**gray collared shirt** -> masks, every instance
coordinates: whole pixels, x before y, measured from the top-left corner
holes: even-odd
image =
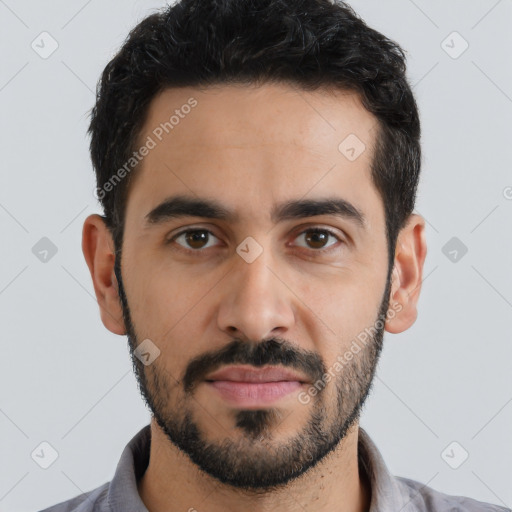
[[[393,476],[388,470],[378,449],[364,429],[359,426],[358,454],[360,469],[366,471],[371,483],[371,497],[370,512],[474,512],[478,511],[495,512],[512,512],[511,509],[479,501],[468,497],[448,495],[433,489],[419,482],[406,478]],[[138,432],[125,447],[112,480],[93,490],[39,512],[148,512],[138,493],[137,483],[147,468],[149,461],[151,434],[150,425],[147,425]]]

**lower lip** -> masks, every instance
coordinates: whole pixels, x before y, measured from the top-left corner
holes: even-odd
[[[253,406],[272,403],[285,396],[301,388],[302,384],[298,381],[283,381],[259,383],[240,382],[230,381],[214,381],[206,383],[220,394],[226,400],[240,406]]]

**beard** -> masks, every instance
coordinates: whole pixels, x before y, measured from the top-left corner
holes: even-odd
[[[114,267],[132,362],[139,389],[156,422],[172,444],[184,453],[201,470],[220,482],[255,495],[281,489],[291,481],[322,462],[339,444],[359,419],[364,404],[370,393],[383,342],[385,320],[387,315],[391,282],[389,270],[385,289],[371,335],[367,338],[362,349],[346,362],[332,381],[335,389],[330,392],[324,381],[328,371],[318,353],[302,350],[282,338],[270,338],[256,343],[236,338],[219,350],[203,353],[190,361],[179,381],[157,359],[146,367],[134,353],[141,340],[137,337],[121,278],[119,252]],[[228,435],[220,440],[209,440],[194,417],[194,404],[199,411],[201,406],[194,396],[196,385],[204,382],[205,376],[220,367],[228,364],[245,364],[254,366],[277,365],[301,371],[310,378],[317,391],[305,401],[297,404],[302,407],[310,406],[308,419],[304,426],[291,437],[277,442],[271,432],[286,419],[281,408],[269,407],[254,410],[238,409],[233,412],[235,426],[240,435],[235,438]],[[214,419],[205,412],[206,421],[211,424]]]

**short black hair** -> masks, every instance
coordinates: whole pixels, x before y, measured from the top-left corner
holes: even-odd
[[[127,194],[136,169],[117,183],[112,183],[112,177],[132,156],[147,115],[150,102],[163,89],[176,87],[206,87],[210,85],[284,83],[309,91],[322,88],[357,92],[365,108],[377,117],[378,124],[371,176],[384,204],[390,270],[394,259],[397,235],[413,211],[421,165],[420,124],[417,106],[406,76],[405,54],[398,44],[368,26],[345,2],[333,0],[181,0],[149,15],[132,29],[119,51],[106,66],[98,83],[89,129],[91,158],[96,175],[98,196],[104,210],[104,220],[113,237],[116,251],[121,250]]]

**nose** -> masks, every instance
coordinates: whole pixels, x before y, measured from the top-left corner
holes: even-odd
[[[257,341],[276,335],[282,336],[290,329],[295,321],[293,305],[293,294],[287,286],[285,277],[280,275],[269,254],[268,248],[255,260],[249,264],[236,254],[237,260],[229,273],[225,278],[225,284],[218,311],[218,324],[219,328],[230,335],[234,335]]]

